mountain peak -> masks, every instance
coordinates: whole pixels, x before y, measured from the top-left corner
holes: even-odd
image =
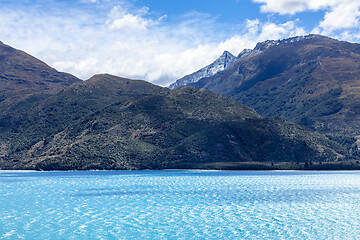
[[[247,55],[251,53],[253,51],[250,49],[245,49],[241,52],[240,53],[238,56],[238,58],[240,58]]]
[[[235,57],[228,51],[224,51],[222,55],[220,56],[225,56],[226,57],[230,56]]]
[[[171,89],[177,88],[185,86],[189,84],[195,83],[202,78],[210,77],[221,71],[225,70],[237,60],[244,57],[253,57],[265,51],[274,47],[290,46],[296,44],[306,44],[310,41],[321,42],[338,41],[325,36],[314,34],[308,34],[310,35],[299,36],[278,40],[268,40],[263,42],[259,42],[254,49],[245,49],[236,57],[229,52],[225,50],[222,55],[216,60],[211,64],[207,66],[192,74],[186,76],[178,80],[174,83],[169,86],[170,90]]]
[[[268,40],[266,41],[257,43],[256,48],[255,46],[254,50],[263,51],[275,45],[280,41],[276,40]]]
[[[205,77],[209,77],[229,67],[237,58],[229,52],[228,51],[224,51],[222,55],[211,64],[207,66],[192,74],[186,76],[178,80],[174,83],[169,86],[170,89],[179,88],[198,81],[199,80]]]
[[[236,61],[236,57],[229,52],[228,51],[224,51],[224,53],[214,62],[213,63],[214,67],[216,65],[223,65],[223,67],[224,69],[228,67],[235,59]]]
[[[336,40],[322,35],[314,34],[310,34],[306,35],[293,37],[288,38],[279,40],[269,40],[262,42],[257,43],[256,48],[255,46],[254,50],[259,51],[263,51],[272,47],[277,46],[282,46],[288,44],[301,43],[305,41],[312,40],[321,40],[326,41],[333,40],[338,41]]]
[[[41,92],[52,93],[56,92],[76,82],[81,82],[81,80],[70,74],[59,72],[40,60],[22,51],[0,42],[0,94],[11,101],[14,99],[18,100],[23,97]]]

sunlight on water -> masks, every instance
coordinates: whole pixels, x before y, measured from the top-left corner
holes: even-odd
[[[360,234],[360,172],[253,172],[187,171],[119,171],[87,172],[24,172],[0,171],[0,239],[187,239],[191,238],[200,239],[295,239],[356,239]]]

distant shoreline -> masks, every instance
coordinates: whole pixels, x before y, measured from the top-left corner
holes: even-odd
[[[0,169],[0,172],[16,171],[21,172],[29,172],[52,171],[151,171],[155,170],[159,171],[161,170],[165,171],[178,170],[191,170],[222,171],[343,171],[341,170],[350,171],[360,171],[360,162],[353,160],[355,161],[327,162],[305,162],[300,163],[290,162],[216,162],[210,163],[184,164],[180,164],[176,166],[169,166],[166,168],[160,169],[138,168],[137,170],[135,166],[133,169],[73,169]]]

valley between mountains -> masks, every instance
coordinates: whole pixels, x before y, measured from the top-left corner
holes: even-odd
[[[175,82],[170,89],[154,85],[145,81],[127,79],[102,73],[84,81],[69,74],[59,72],[37,59],[21,51],[0,42],[0,169],[61,170],[106,170],[170,169],[360,169],[357,140],[360,133],[359,125],[360,101],[360,45],[340,41],[317,35],[260,43],[252,50],[245,50],[237,58],[226,51],[214,64]]]

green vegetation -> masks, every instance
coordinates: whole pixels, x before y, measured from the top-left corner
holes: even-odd
[[[220,162],[197,164],[187,164],[179,165],[177,169],[192,169],[215,170],[317,170],[315,171],[324,170],[360,170],[360,165],[358,161],[348,161],[344,162],[340,161],[334,162],[325,162],[327,163],[319,162],[307,162],[303,163],[295,162]]]
[[[108,169],[160,169],[183,168],[218,169],[358,169],[359,148],[356,143],[360,135],[359,125],[360,101],[357,82],[353,80],[353,76],[358,76],[358,56],[353,45],[344,43],[339,47],[335,40],[316,38],[313,43],[302,45],[302,41],[294,43],[298,47],[279,45],[275,52],[269,48],[258,54],[250,54],[226,71],[206,80],[206,87],[249,105],[267,117],[279,116],[295,123],[290,123],[278,118],[263,118],[253,110],[232,100],[206,90],[187,87],[170,91],[143,81],[136,81],[108,75],[97,75],[84,82],[71,75],[59,72],[27,54],[0,43],[0,169],[73,170]],[[326,133],[328,138],[310,128]],[[341,53],[341,58],[337,58],[336,53]],[[307,128],[294,124],[301,123]],[[200,80],[198,87],[205,82]],[[327,48],[326,41],[331,41]]]
[[[78,83],[58,93],[34,95],[22,101],[2,108],[0,115],[0,146],[3,153],[0,157],[0,168],[5,169],[70,170],[109,169],[166,169],[173,168],[205,166],[216,169],[218,163],[228,164],[248,162],[260,162],[253,165],[245,165],[251,168],[261,168],[269,162],[298,162],[303,164],[307,162],[321,162],[345,160],[349,158],[348,152],[338,144],[311,130],[279,119],[264,119],[251,109],[215,93],[190,87],[170,91],[143,81],[135,81],[107,75],[98,75],[87,81]]]

